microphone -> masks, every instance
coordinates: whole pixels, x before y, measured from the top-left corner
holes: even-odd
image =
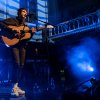
[[[34,14],[30,14],[26,15],[26,17],[31,17],[36,15]]]
[[[38,20],[37,15],[35,13],[31,13],[26,15],[25,16],[29,18],[34,18],[34,20]]]

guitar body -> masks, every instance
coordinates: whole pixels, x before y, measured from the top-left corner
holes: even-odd
[[[11,46],[15,45],[15,44],[19,43],[19,39],[15,38],[11,39],[8,37],[2,36],[1,35],[2,39],[6,45]]]
[[[31,37],[31,33],[27,32],[29,31],[29,29],[26,25],[25,27],[23,26],[17,26],[19,27],[15,26],[9,26],[7,27],[11,29],[11,31],[7,32],[5,32],[7,33],[1,36],[3,41],[4,41],[5,44],[9,46],[13,46],[17,44],[18,43],[23,40],[28,39]],[[15,30],[13,33],[13,28],[15,27],[20,30],[20,32],[20,33],[15,32]],[[22,32],[21,34],[22,29],[24,32],[24,35]],[[24,31],[23,29],[24,28]]]

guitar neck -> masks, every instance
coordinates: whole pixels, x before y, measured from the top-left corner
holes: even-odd
[[[26,32],[32,33],[32,32],[31,28],[30,30],[20,30],[21,33],[28,33]]]

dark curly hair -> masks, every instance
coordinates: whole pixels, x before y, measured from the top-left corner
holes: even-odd
[[[22,10],[26,10],[27,12],[29,11],[25,8],[19,8],[17,11],[17,15],[20,16],[20,15],[22,11]]]

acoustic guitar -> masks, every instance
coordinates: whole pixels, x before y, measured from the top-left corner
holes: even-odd
[[[38,30],[35,29],[35,28],[33,28],[30,30],[29,27],[26,26],[8,26],[7,30],[3,33],[3,35],[1,36],[2,37],[2,39],[7,46],[13,46],[15,45],[21,41],[24,40],[30,39],[32,35],[31,32],[33,33],[37,31],[39,31],[46,28],[44,27],[39,28]],[[54,28],[52,25],[47,25],[47,28]],[[16,28],[20,30],[20,32],[17,32],[17,31],[13,30],[13,28]],[[9,30],[7,31],[7,30]],[[30,31],[32,31],[30,32]]]
[[[6,45],[11,46],[13,46],[23,40],[28,39],[30,38],[32,34],[28,31],[30,31],[29,27],[25,26],[8,26],[8,30],[6,29],[7,32],[3,32],[5,33],[1,36],[2,38],[2,39]],[[12,29],[16,27],[18,29],[19,29],[20,32],[18,32]],[[24,29],[24,30],[23,31],[23,29]],[[34,31],[35,31],[35,30],[34,29]]]

